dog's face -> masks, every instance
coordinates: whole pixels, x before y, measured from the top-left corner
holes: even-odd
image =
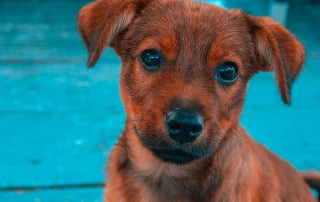
[[[202,4],[187,4],[179,2],[171,2],[146,9],[131,25],[131,27],[121,41],[118,52],[122,58],[123,66],[121,81],[122,96],[128,115],[128,121],[132,122],[136,132],[143,144],[161,158],[165,160],[183,163],[194,159],[212,154],[225,134],[237,124],[240,112],[243,104],[247,82],[252,73],[252,66],[246,62],[251,60],[254,53],[253,46],[249,36],[244,28],[237,25],[245,22],[235,16],[229,15],[227,10]]]
[[[81,34],[90,53],[89,66],[94,65],[105,46],[112,46],[120,56],[123,64],[121,78],[121,94],[127,114],[127,121],[134,130],[140,141],[159,158],[165,161],[181,164],[187,163],[200,158],[212,155],[222,140],[236,128],[245,98],[246,86],[253,74],[259,71],[268,71],[275,70],[278,84],[284,102],[290,103],[290,86],[302,67],[304,56],[302,45],[285,29],[268,18],[256,18],[245,14],[237,10],[228,10],[207,4],[183,0],[113,0],[105,1],[101,0],[88,5],[81,10],[79,18],[79,25]]]

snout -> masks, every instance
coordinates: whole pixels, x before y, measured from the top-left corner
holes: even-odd
[[[201,116],[195,112],[181,109],[174,109],[167,114],[164,119],[166,129],[171,139],[181,144],[191,143],[192,142],[196,140],[196,138],[200,136],[204,128],[204,122],[202,116]]]

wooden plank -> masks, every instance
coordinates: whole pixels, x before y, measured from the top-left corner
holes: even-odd
[[[77,31],[77,25],[57,26],[52,26],[47,24],[33,25],[20,24],[16,25],[12,24],[4,24],[0,23],[0,27],[4,27],[4,29],[0,29],[0,49],[1,53],[0,58],[0,62],[12,59],[21,60],[39,59],[48,58],[83,58],[87,57],[87,52],[83,44]],[[107,57],[116,58],[110,48],[103,54]]]
[[[98,110],[64,113],[55,112],[49,113],[33,113],[21,112],[4,114],[0,114],[0,157],[1,161],[0,168],[0,188],[16,186],[36,186],[93,183],[100,183],[104,181],[104,170],[106,162],[106,157],[122,130],[125,122],[123,113],[119,112],[117,113],[107,109],[105,110]]]
[[[0,6],[1,10],[0,15],[0,60],[9,59],[51,58],[80,57],[85,57],[85,49],[77,32],[77,17],[80,7],[91,1],[87,0],[75,1],[74,0],[66,2],[62,1],[45,1],[35,0],[33,1],[1,1]]]
[[[320,148],[318,144],[320,135],[320,119],[319,115],[320,109],[320,88],[318,88],[320,79],[320,60],[314,59],[308,59],[306,66],[294,85],[292,91],[292,103],[290,107],[286,106],[282,103],[280,95],[273,77],[269,74],[261,73],[255,76],[250,84],[246,102],[241,119],[241,123],[247,128],[250,134],[258,141],[264,144],[273,151],[285,159],[292,163],[299,169],[305,170],[312,168],[320,170]]]
[[[292,3],[294,4],[290,4],[290,11],[288,15],[287,27],[302,41],[304,45],[309,56],[314,55],[318,55],[318,59],[319,61],[320,43],[320,31],[316,28],[320,27],[320,5],[314,5],[307,3],[302,3],[296,4]]]
[[[86,188],[82,189],[78,189],[56,190],[45,190],[33,192],[26,192],[28,193],[20,192],[1,192],[0,190],[0,201],[5,202],[58,202],[56,201],[63,202],[102,202],[103,200],[103,190],[100,188],[90,188],[84,189]]]
[[[244,11],[252,15],[259,16],[264,16],[269,15],[269,7],[270,1],[267,0],[257,1],[253,3],[250,1],[229,0],[224,0],[224,5],[228,8],[240,8]]]
[[[49,23],[63,23],[66,21],[74,21],[77,15],[75,15],[83,5],[87,4],[91,0],[68,0],[68,2],[62,1],[61,0],[55,1],[50,1],[44,0],[46,1],[37,0],[29,1],[16,0],[12,1],[1,1],[0,4],[1,11],[0,16],[0,21],[22,22],[33,23],[45,22]]]
[[[320,60],[316,59],[312,59],[308,58],[307,62],[304,69],[298,77],[293,86],[291,92],[292,101],[291,108],[297,109],[298,108],[320,108],[320,88],[316,87],[319,86],[320,74],[320,69],[318,68],[320,64]],[[274,73],[260,73],[255,75],[249,85],[246,102],[246,106],[254,108],[273,108],[275,107],[280,108],[284,108],[278,88],[274,77]]]
[[[107,154],[121,130],[124,122],[123,112],[120,102],[118,91],[119,64],[117,60],[114,63],[110,62],[106,65],[99,65],[94,70],[90,71],[82,64],[39,64],[1,65],[0,78],[3,87],[0,93],[0,140],[1,144],[0,151],[0,157],[3,161],[0,166],[0,187],[26,185],[38,185],[95,182],[100,182],[104,181],[103,172]]]
[[[320,170],[320,154],[319,142],[318,140],[320,136],[320,120],[319,118],[320,108],[312,109],[266,108],[254,109],[245,109],[241,118],[242,125],[246,128],[250,135],[259,142],[267,146],[271,150],[290,162],[297,168],[301,170],[314,169]]]
[[[99,64],[94,70],[89,70],[82,64],[38,64],[0,65],[0,78],[2,86],[0,93],[0,158],[2,162],[0,166],[0,187],[15,186],[33,186],[56,184],[104,182],[103,172],[108,152],[122,130],[124,122],[124,115],[119,96],[118,88],[119,64],[116,60],[115,63]]]
[[[84,63],[66,64],[36,64],[0,65],[0,77],[2,88],[0,91],[0,111],[41,111],[60,111],[89,110],[95,108],[112,108],[117,110],[122,108],[119,95],[118,81],[120,72],[118,60],[114,61],[108,60],[108,64],[99,63],[95,69],[87,69]]]

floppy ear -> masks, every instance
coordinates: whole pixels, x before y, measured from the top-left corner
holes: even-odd
[[[270,71],[274,70],[277,82],[282,98],[283,102],[286,104],[290,104],[291,100],[290,95],[290,91],[293,83],[300,72],[304,64],[305,57],[305,53],[303,45],[286,29],[281,25],[274,22],[271,18],[265,17],[259,17],[247,16],[247,18],[250,23],[250,32],[253,38],[254,46],[255,44],[256,56],[255,54],[258,71]]]
[[[145,7],[147,0],[97,0],[85,6],[79,11],[78,22],[79,31],[85,45],[89,53],[89,57],[87,63],[89,67],[93,67],[96,63],[105,47],[107,46],[111,46],[112,43],[119,34],[127,28],[130,23],[134,18],[139,9]]]

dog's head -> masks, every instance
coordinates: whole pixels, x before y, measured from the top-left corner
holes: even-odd
[[[277,83],[283,100],[286,104],[290,104],[290,88],[302,68],[305,56],[303,46],[285,28],[266,17],[254,17],[237,10],[229,10],[204,3],[198,3],[187,0],[97,0],[81,9],[78,20],[80,33],[89,53],[88,66],[94,66],[105,47],[113,47],[122,59],[121,94],[127,113],[128,124],[133,127],[142,144],[162,160],[177,163],[187,163],[198,158],[212,155],[223,138],[232,132],[238,123],[245,97],[247,83],[254,74],[260,71],[275,71]]]

